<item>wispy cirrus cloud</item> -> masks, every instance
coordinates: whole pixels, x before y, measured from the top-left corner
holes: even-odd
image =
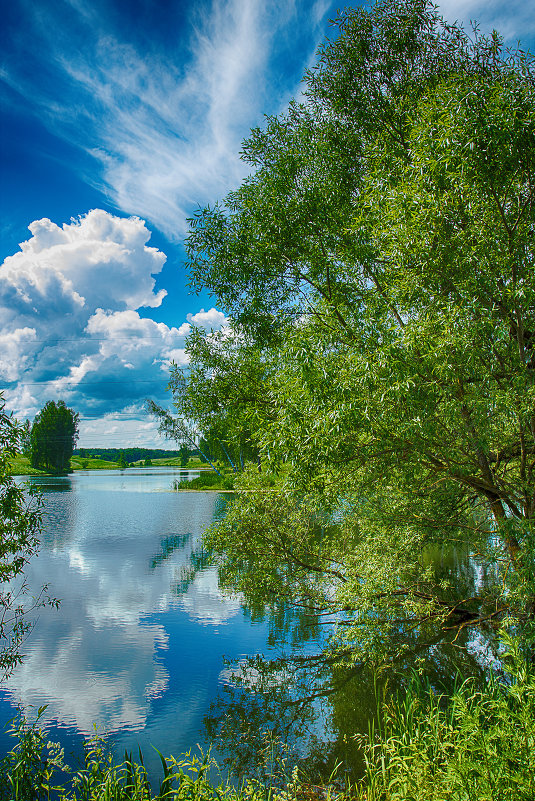
[[[145,217],[171,237],[179,238],[185,231],[185,219],[199,203],[211,202],[236,185],[247,170],[239,158],[240,142],[253,125],[261,123],[264,112],[278,111],[295,91],[303,69],[321,37],[330,6],[323,0],[308,4],[305,0],[215,0],[186,5],[186,15],[174,49],[158,47],[158,30],[155,23],[152,47],[141,46],[107,16],[104,5],[45,3],[24,6],[35,44],[30,57],[36,68],[30,72],[18,60],[9,59],[3,78],[18,95],[28,98],[51,131],[87,152],[100,166],[99,171],[88,170],[86,180],[99,187],[120,210]],[[302,57],[291,63],[299,49]]]
[[[535,34],[535,15],[531,3],[520,0],[510,0],[506,2],[502,0],[442,0],[438,3],[440,12],[449,22],[461,21],[469,31],[470,22],[477,22],[482,33],[491,33],[494,28],[503,36],[509,46],[514,46],[518,40],[529,46],[533,47],[533,38]]]
[[[15,0],[24,23],[5,53],[1,78],[11,90],[7,102],[26,102],[52,132],[87,155],[74,168],[90,184],[100,190],[117,209],[146,218],[169,237],[180,240],[186,229],[186,219],[197,205],[213,202],[239,183],[248,168],[239,159],[240,143],[251,127],[262,123],[264,113],[278,112],[297,91],[304,68],[312,63],[316,47],[328,32],[327,19],[335,14],[336,4],[328,0],[203,0],[154,6],[150,18],[136,22],[148,29],[143,39],[131,24],[141,4],[134,3],[127,16],[116,0],[96,0],[92,5],[75,0]],[[513,0],[506,4],[501,0],[442,0],[439,11],[450,21],[478,19],[484,32],[496,26],[511,44],[518,38],[533,40],[535,19],[529,3]],[[173,35],[163,36],[166,27],[173,29]]]

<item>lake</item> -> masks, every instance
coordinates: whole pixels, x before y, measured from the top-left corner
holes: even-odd
[[[210,740],[203,723],[212,706],[233,681],[224,659],[240,660],[260,654],[278,656],[284,646],[274,643],[269,620],[253,620],[237,598],[225,597],[219,590],[216,569],[206,565],[200,541],[204,529],[225,510],[226,494],[172,491],[173,481],[184,477],[184,471],[170,468],[146,468],[121,471],[80,471],[64,478],[27,477],[30,484],[39,486],[44,498],[44,526],[40,552],[26,572],[33,591],[48,582],[50,594],[62,600],[59,609],[41,609],[33,630],[23,648],[26,657],[0,692],[2,724],[12,717],[18,705],[29,711],[47,704],[44,718],[52,739],[60,740],[68,752],[79,751],[84,737],[92,736],[96,724],[101,732],[110,735],[117,755],[142,747],[149,770],[158,773],[159,759],[151,744],[165,754],[179,754],[197,745],[207,748]],[[0,747],[5,754],[9,740],[4,735]]]
[[[282,608],[269,615],[248,610],[239,598],[225,596],[219,589],[216,569],[209,564],[200,539],[207,526],[224,513],[229,494],[210,492],[172,492],[174,481],[199,474],[171,468],[137,468],[124,471],[80,471],[64,478],[33,477],[17,479],[40,487],[44,501],[44,525],[40,553],[31,563],[26,575],[33,592],[48,582],[50,594],[62,600],[59,609],[41,609],[23,649],[26,657],[0,691],[0,714],[3,724],[22,706],[30,717],[45,704],[44,721],[52,739],[60,741],[68,754],[81,754],[84,739],[93,735],[95,725],[108,736],[118,758],[141,747],[151,780],[160,776],[160,760],[152,745],[167,756],[214,744],[212,754],[223,766],[264,779],[306,755],[308,772],[329,775],[333,764],[340,761],[358,776],[363,763],[353,733],[365,733],[375,713],[380,684],[367,668],[345,669],[316,658],[326,637],[307,619]],[[492,658],[486,641],[477,631],[465,630],[455,642],[413,643],[387,682],[391,692],[405,685],[417,660],[433,685],[441,688],[457,674],[483,676]],[[467,553],[441,552],[428,556],[447,573],[473,582],[480,580]],[[5,753],[13,742],[5,734],[0,737],[0,753]]]

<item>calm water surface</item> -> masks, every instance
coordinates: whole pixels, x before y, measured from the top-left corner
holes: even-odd
[[[353,733],[366,733],[377,706],[374,677],[367,668],[340,668],[313,656],[321,650],[321,636],[309,619],[281,609],[270,617],[250,613],[237,598],[225,597],[219,589],[217,574],[202,551],[201,535],[210,523],[225,512],[227,494],[172,491],[173,480],[185,478],[184,471],[167,467],[110,471],[78,472],[66,478],[33,478],[30,483],[39,485],[44,497],[44,526],[41,551],[26,573],[34,591],[48,582],[51,594],[62,600],[59,610],[43,609],[24,648],[26,657],[0,692],[0,716],[5,723],[20,706],[30,715],[46,703],[45,721],[52,739],[60,740],[68,753],[81,753],[83,740],[93,734],[95,725],[108,736],[118,757],[141,746],[152,781],[160,776],[160,760],[152,745],[168,756],[215,743],[212,753],[220,763],[229,758],[234,772],[255,773],[265,780],[276,771],[275,752],[291,767],[298,756],[308,756],[306,771],[329,776],[334,764],[341,763],[355,776],[362,770],[362,757]],[[459,676],[484,674],[488,666],[487,641],[467,628],[453,643],[411,641],[388,683],[390,691],[405,687],[416,663],[439,690]],[[467,554],[449,550],[426,555],[443,573],[466,586],[470,598],[485,579]],[[0,737],[0,754],[9,748],[9,737]]]
[[[184,477],[184,472],[170,468],[149,468],[124,471],[78,472],[65,478],[29,478],[30,484],[39,485],[44,497],[44,527],[41,550],[26,572],[32,590],[48,582],[50,594],[62,600],[59,610],[42,609],[24,648],[26,656],[0,693],[2,723],[10,719],[18,706],[30,711],[47,704],[44,718],[52,739],[60,740],[68,752],[79,751],[84,738],[94,733],[94,725],[112,737],[113,748],[120,755],[141,745],[148,768],[154,773],[160,761],[151,744],[166,754],[178,754],[209,742],[203,723],[211,705],[232,682],[222,658],[241,659],[259,654],[277,656],[280,647],[270,641],[268,620],[253,622],[238,600],[221,594],[215,569],[205,565],[200,539],[207,525],[224,512],[226,496],[218,493],[172,492],[173,480]],[[3,735],[0,748],[4,754],[10,741]]]

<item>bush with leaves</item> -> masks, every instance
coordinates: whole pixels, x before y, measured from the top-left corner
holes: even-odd
[[[14,418],[5,412],[5,403],[0,393],[0,680],[6,677],[21,660],[20,647],[31,625],[29,614],[32,608],[43,604],[58,603],[46,595],[47,587],[43,587],[37,597],[30,597],[24,575],[24,570],[31,557],[36,553],[41,520],[39,498],[30,490],[26,490],[14,481],[10,473],[10,460],[21,453],[23,431]]]

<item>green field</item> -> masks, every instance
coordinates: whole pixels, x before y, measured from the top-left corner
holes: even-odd
[[[84,470],[120,469],[116,462],[110,461],[100,458],[73,456],[71,459],[71,467],[73,471]],[[12,475],[47,475],[46,471],[36,469],[30,466],[29,458],[24,456],[16,456],[10,462]],[[180,467],[180,457],[172,457],[168,458],[152,459],[152,466],[159,467],[167,466]],[[197,458],[192,458],[183,469],[195,469],[206,468],[206,465]],[[133,463],[133,466],[140,467],[144,467],[144,459]]]
[[[118,469],[117,463],[99,458],[73,456],[70,461],[72,470],[80,470],[89,469],[93,470],[108,469]]]
[[[175,457],[155,458],[151,459],[152,466],[157,466],[159,467],[164,466],[181,467],[185,470],[190,469],[195,469],[208,468],[207,464],[202,462],[199,458],[195,457],[189,460],[183,468],[181,465],[181,460],[179,456]],[[144,466],[144,460],[142,459],[132,463],[135,467],[140,467]]]
[[[31,467],[28,457],[18,456],[10,459],[10,468],[12,475],[46,475],[45,471],[39,470]]]

